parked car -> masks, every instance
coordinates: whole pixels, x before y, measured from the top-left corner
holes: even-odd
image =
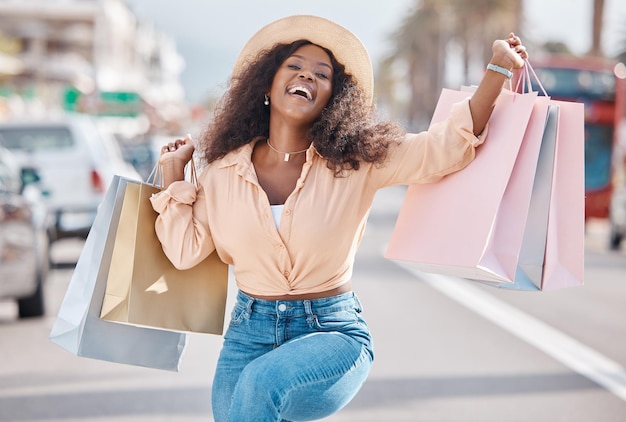
[[[621,187],[614,189],[611,200],[609,217],[610,227],[610,249],[615,250],[619,249],[623,240],[626,236],[626,186],[621,186]]]
[[[44,303],[43,284],[48,272],[47,212],[36,185],[38,177],[31,169],[20,169],[8,150],[0,148],[0,298],[11,298],[17,300],[19,317],[29,317],[42,316],[44,312]]]
[[[115,174],[139,180],[142,178],[131,164],[125,161],[116,140],[99,129],[93,117],[78,115],[71,115],[59,119],[40,121],[13,121],[0,124],[0,144],[12,152],[20,166],[34,169],[39,174],[45,194],[47,208],[54,218],[49,231],[49,237],[51,241],[69,237],[86,237],[95,217],[97,207],[102,200],[105,192]]]

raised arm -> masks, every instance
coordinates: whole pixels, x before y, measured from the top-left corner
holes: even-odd
[[[519,38],[510,32],[508,40],[495,40],[492,46],[492,57],[487,70],[477,89],[470,100],[470,109],[472,116],[474,134],[477,136],[482,133],[492,113],[496,100],[502,89],[504,84],[509,78],[505,73],[524,67],[524,60],[527,56],[526,49],[522,44]]]

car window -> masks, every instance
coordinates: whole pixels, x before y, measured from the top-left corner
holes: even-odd
[[[54,150],[72,148],[74,144],[73,138],[69,129],[62,127],[39,127],[37,128],[4,128],[0,129],[0,145],[10,150],[20,150],[33,151]]]

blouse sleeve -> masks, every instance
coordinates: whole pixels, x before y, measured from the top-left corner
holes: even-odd
[[[478,138],[473,133],[473,126],[469,104],[469,98],[453,105],[448,119],[431,125],[428,130],[417,134],[411,133],[407,134],[402,142],[390,146],[388,159],[384,166],[372,170],[371,181],[377,184],[377,188],[394,185],[405,184],[432,183],[439,180],[446,175],[458,171],[466,166],[474,159],[476,147],[482,143],[487,133],[487,127]]]
[[[154,210],[159,214],[156,220],[155,229],[165,254],[177,269],[188,269],[200,263],[216,249],[209,230],[207,208],[203,187],[196,188],[194,184],[184,181],[173,182],[166,190],[154,195],[150,199]]]

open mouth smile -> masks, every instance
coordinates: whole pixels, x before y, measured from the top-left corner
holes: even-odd
[[[302,85],[296,85],[288,89],[288,93],[293,95],[297,95],[302,97],[305,98],[310,101],[314,99],[313,98],[311,91],[306,87]]]

